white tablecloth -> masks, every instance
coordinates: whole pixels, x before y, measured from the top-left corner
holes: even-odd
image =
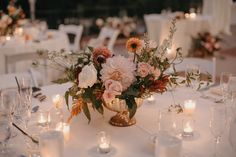
[[[177,48],[178,47],[182,47],[183,49],[183,55],[187,55],[189,50],[191,46],[191,37],[197,35],[197,33],[204,31],[209,31],[211,30],[210,23],[210,18],[206,16],[198,16],[194,19],[185,19],[177,20],[176,27],[177,25],[177,30],[174,36],[173,45],[173,49]],[[149,15],[145,15],[144,17],[147,28],[147,32],[150,39],[155,41],[159,43],[160,44],[164,39],[168,37],[170,25],[171,23],[171,19],[169,16],[165,16],[160,14],[151,14]]]
[[[137,124],[129,127],[115,127],[108,124],[109,118],[116,113],[105,110],[104,116],[102,116],[96,112],[91,111],[92,122],[89,124],[83,113],[73,119],[71,126],[71,137],[69,141],[65,143],[65,157],[98,157],[102,156],[125,157],[154,157],[154,151],[153,146],[149,139],[150,135],[146,132],[155,133],[157,130],[157,111],[162,107],[166,107],[174,102],[170,98],[170,93],[168,92],[161,95],[155,95],[156,102],[153,104],[144,103],[138,110],[135,116],[137,120]],[[210,108],[214,103],[209,100],[198,98],[195,118],[196,122],[195,127],[195,139],[191,141],[183,141],[183,151],[186,157],[208,157],[212,156],[213,150],[213,137],[210,132],[209,126]],[[111,139],[113,150],[108,154],[100,156],[96,149],[97,140],[95,135],[102,130],[107,132],[111,135]],[[63,94],[70,84],[65,84],[63,85],[52,85],[43,88],[43,93],[47,95],[47,101],[41,104],[40,104],[40,108],[44,108],[44,109],[52,107],[51,96],[58,93]],[[236,153],[231,148],[228,141],[228,130],[226,129],[221,142],[217,150],[225,157],[235,157]],[[174,93],[176,101],[182,103],[184,100],[194,96],[187,88],[178,88]],[[21,137],[19,132],[18,136],[13,140],[16,148],[23,152],[24,145],[21,144],[23,143],[19,140]],[[64,112],[68,117],[68,112],[64,106]],[[39,103],[34,101],[34,105]]]
[[[53,38],[42,40],[39,42],[34,42],[30,41],[26,42],[21,39],[11,40],[7,42],[3,45],[0,44],[0,74],[4,74],[5,72],[5,59],[4,55],[7,54],[17,54],[31,52],[35,52],[39,49],[46,49],[50,51],[64,49],[68,49],[69,46],[68,45],[67,37],[66,35],[59,32],[60,31],[53,30],[49,30],[48,34],[49,32]],[[17,64],[16,72],[18,72],[25,68],[24,65],[25,64],[19,63],[19,67]]]

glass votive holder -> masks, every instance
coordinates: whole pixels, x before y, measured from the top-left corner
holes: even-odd
[[[70,127],[69,123],[65,123],[61,122],[56,125],[56,129],[54,130],[61,131],[63,134],[65,142],[66,140],[67,142],[70,138]]]
[[[182,155],[182,140],[165,132],[161,132],[157,137],[155,140],[155,157],[181,157]]]
[[[56,109],[58,109],[62,108],[64,98],[62,98],[64,97],[58,94],[57,94],[53,96],[52,99],[53,104]]]
[[[58,131],[51,131],[53,130],[42,133],[39,137],[39,148],[41,156],[42,157],[63,157],[64,153],[64,145],[63,136],[62,132]]]
[[[101,153],[109,153],[111,149],[111,141],[110,134],[109,136],[106,132],[102,131],[98,133],[97,138],[98,142],[98,146],[96,147],[98,147],[98,151]]]
[[[49,125],[47,124],[49,124],[51,120],[50,116],[50,112],[49,111],[45,111],[41,110],[38,112],[37,120],[38,118],[38,125],[43,126],[44,127]]]
[[[194,120],[190,118],[187,118],[183,120],[183,128],[182,137],[190,137],[190,138],[194,136],[194,129],[195,121]]]
[[[194,114],[196,107],[196,101],[194,100],[188,99],[190,100],[185,100],[184,103],[184,113],[189,116],[192,116]]]

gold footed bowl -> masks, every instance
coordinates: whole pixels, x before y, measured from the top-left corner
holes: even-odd
[[[111,103],[106,103],[105,106],[108,109],[112,111],[117,112],[117,114],[112,117],[111,118],[109,122],[111,125],[119,127],[125,127],[130,126],[136,124],[136,120],[133,116],[133,118],[130,118],[129,115],[128,108],[125,101],[115,98],[117,99],[113,100]],[[143,99],[140,98],[136,98],[135,100],[137,104],[138,107],[142,105]]]

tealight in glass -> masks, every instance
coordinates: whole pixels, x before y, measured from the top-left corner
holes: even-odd
[[[98,146],[98,151],[101,153],[106,153],[110,152],[111,148],[111,141],[110,134],[109,136],[106,132],[102,131],[98,133],[97,138],[98,145],[97,148]]]
[[[194,129],[195,121],[191,118],[187,118],[183,120],[183,128],[182,137],[186,138],[190,138],[194,136]]]
[[[38,119],[38,123],[39,125],[44,127],[48,125],[49,124],[51,120],[50,116],[50,112],[48,111],[44,111],[42,110],[38,112],[38,117],[37,115]]]

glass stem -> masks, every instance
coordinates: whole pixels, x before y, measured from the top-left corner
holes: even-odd
[[[217,157],[217,145],[219,144],[220,140],[220,136],[216,136],[218,137],[215,137],[214,142],[214,157]]]

